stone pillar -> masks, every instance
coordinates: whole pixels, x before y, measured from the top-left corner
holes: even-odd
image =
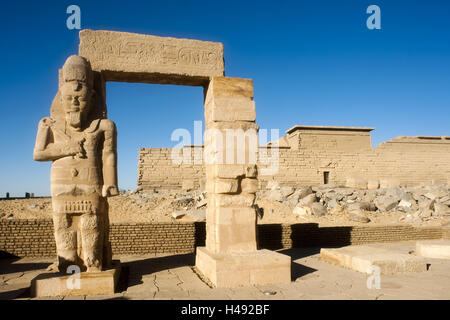
[[[256,119],[252,80],[224,77],[212,77],[205,95],[205,148],[204,161],[206,172],[206,187],[208,203],[206,218],[206,247],[197,247],[196,265],[199,271],[218,287],[228,287],[285,282],[290,282],[290,257],[267,250],[257,250],[256,233],[256,223],[255,194],[258,189],[257,168],[257,160],[258,144]]]

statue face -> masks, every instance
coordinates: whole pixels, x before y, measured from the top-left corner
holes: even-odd
[[[85,121],[89,112],[92,94],[92,90],[87,87],[85,83],[77,81],[70,81],[63,85],[61,89],[61,95],[62,103],[64,108],[66,123],[76,130],[81,130],[82,125]]]

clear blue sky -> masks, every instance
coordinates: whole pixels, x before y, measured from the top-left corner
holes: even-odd
[[[450,135],[450,1],[338,1],[334,0],[324,1],[150,1],[82,1],[67,1],[3,1],[0,6],[1,42],[0,60],[2,75],[0,79],[1,116],[0,197],[7,192],[22,196],[26,192],[33,192],[37,195],[49,195],[50,163],[33,162],[32,155],[38,121],[49,114],[50,105],[57,89],[57,72],[68,56],[78,52],[78,31],[66,29],[66,8],[73,3],[81,7],[81,28],[113,30],[223,42],[226,76],[249,78],[254,80],[257,121],[261,128],[279,128],[282,132],[296,124],[320,125],[373,126],[372,138],[374,146],[399,135]],[[203,120],[202,88],[143,84],[109,83],[107,89],[109,116],[118,126],[119,184],[121,189],[135,189],[137,176],[137,156],[139,147],[171,147],[175,145],[170,139],[173,130],[179,128],[193,129],[193,120]],[[381,9],[381,30],[368,30],[366,26],[366,7],[376,3]]]

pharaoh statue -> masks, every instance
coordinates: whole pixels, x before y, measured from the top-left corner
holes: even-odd
[[[85,58],[74,55],[67,59],[60,73],[59,89],[51,107],[51,116],[44,118],[39,122],[33,158],[38,161],[52,161],[51,174],[51,190],[54,228],[58,259],[57,263],[58,271],[66,273],[69,265],[78,265],[81,271],[98,272],[111,264],[112,255],[109,240],[108,197],[118,195],[117,173],[116,130],[115,124],[106,118],[106,107],[102,90],[102,84],[98,74],[92,71],[90,64]]]

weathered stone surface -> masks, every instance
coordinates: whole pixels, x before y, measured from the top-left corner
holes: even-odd
[[[283,204],[284,203],[290,207],[294,207],[298,204],[299,200],[307,196],[308,195],[313,193],[312,189],[309,185],[309,187],[301,187],[295,190],[291,195],[287,196],[286,200],[283,201]]]
[[[439,216],[450,215],[450,209],[447,205],[440,203],[436,202],[435,204],[434,202],[434,214],[432,215]]]
[[[195,186],[194,181],[195,180],[189,179],[185,179],[187,180],[183,180],[182,189],[182,190],[189,191],[193,190]]]
[[[302,187],[297,190],[299,192],[298,194],[298,198],[301,199],[313,193],[311,186],[306,186],[308,187]]]
[[[215,193],[221,194],[220,193],[226,194],[229,193],[235,193],[238,191],[239,185],[239,181],[236,179],[222,179],[219,178],[215,179]]]
[[[400,207],[402,207],[411,208],[412,204],[411,202],[405,200],[401,200],[399,204],[397,205]]]
[[[423,257],[439,259],[450,259],[450,240],[425,240],[416,242],[416,254]]]
[[[237,178],[241,176],[245,175],[245,169],[243,165],[237,164],[228,164],[226,165],[218,165],[213,168],[214,174],[213,172],[214,177],[223,178]]]
[[[65,296],[92,295],[99,295],[114,294],[120,273],[120,264],[117,260],[113,262],[113,267],[107,270],[98,272],[83,272],[79,274],[79,287],[75,282],[76,277],[72,275],[65,275],[46,273],[40,275],[31,281],[31,297],[38,297]]]
[[[178,210],[173,212],[172,213],[172,218],[177,219],[179,219],[186,215],[187,211]]]
[[[336,207],[337,206],[339,206],[339,202],[335,199],[331,199],[331,200],[326,203],[328,204],[326,204],[329,209],[332,209]]]
[[[206,122],[213,121],[255,121],[256,117],[255,108],[255,102],[248,99],[244,97],[240,98],[231,98],[225,96],[221,97],[215,97],[214,100],[207,104],[205,104],[205,118]]]
[[[240,194],[233,195],[223,194],[215,194],[212,199],[214,199],[216,207],[238,207],[240,206],[245,207],[249,207],[253,206],[255,198],[255,195],[253,194],[240,193]]]
[[[211,93],[216,97],[222,96],[231,97],[244,97],[249,99],[253,99],[254,94],[253,87],[253,81],[250,79],[246,79],[226,77],[221,77],[219,76],[214,78],[214,85],[208,90],[212,90]]]
[[[186,39],[181,39],[112,31],[97,31],[85,29],[80,32],[79,54],[89,60],[94,71],[101,71],[106,81],[117,81],[174,84],[204,86],[212,76],[224,76],[223,44],[219,43]]]
[[[449,191],[447,187],[442,185],[433,185],[429,187],[429,192],[425,194],[425,198],[426,197],[432,200],[439,199],[446,196],[449,196]]]
[[[435,200],[431,200],[424,198],[423,198],[418,201],[418,205],[420,209],[434,209],[434,206]]]
[[[289,196],[294,193],[295,188],[288,186],[284,186],[280,188],[280,191],[283,198],[285,198]]]
[[[204,247],[198,247],[196,257],[196,266],[201,273],[205,276],[217,287],[228,287],[230,288],[243,286],[262,285],[281,283],[289,283],[291,280],[291,274],[290,270],[291,262],[291,257],[267,250],[260,250],[251,252],[227,254],[212,253]]]
[[[378,189],[380,185],[378,180],[369,179],[367,183],[367,189],[370,190],[374,190]]]
[[[195,219],[200,220],[200,221],[205,219],[206,217],[206,209],[199,209],[195,210],[190,210],[186,211],[186,214]]]
[[[346,179],[346,187],[350,188],[361,189],[367,189],[367,180],[361,178],[351,177]]]
[[[221,77],[214,77],[210,80],[205,100],[205,117],[206,123],[217,122],[228,122],[239,121],[254,122],[256,118],[255,107],[255,103],[249,95],[232,95],[233,91],[226,90],[224,87],[236,87],[236,84],[246,83],[247,87],[252,86],[251,81],[237,78]],[[243,126],[241,130],[248,131]],[[228,129],[232,129],[232,127],[228,127]]]
[[[433,211],[431,209],[423,208],[419,210],[418,213],[421,218],[426,219],[430,218],[433,214]]]
[[[245,172],[245,176],[248,178],[252,178],[256,179],[258,174],[257,165],[255,164],[251,164],[249,165],[245,165],[245,169],[244,167]]]
[[[425,259],[415,256],[394,251],[365,245],[359,246],[350,246],[337,249],[321,249],[320,256],[323,260],[360,272],[368,274],[374,273],[372,266],[378,266],[382,275],[390,275],[408,272],[423,272],[427,270],[427,263]]]
[[[298,206],[296,206],[293,210],[293,214],[295,214],[301,216],[305,216],[310,215],[312,211],[310,207]]]
[[[316,195],[314,194],[310,194],[305,197],[299,200],[298,205],[301,206],[310,206],[315,202],[317,201]]]
[[[279,183],[277,181],[273,180],[269,180],[266,186],[266,189],[271,190],[281,189],[280,188]]]
[[[399,179],[395,179],[383,178],[384,179],[380,179],[380,188],[383,189],[394,188],[399,186],[400,184],[400,183]]]
[[[399,200],[389,196],[379,196],[381,197],[377,197],[374,202],[377,208],[382,212],[388,211],[394,209],[397,205],[399,201]]]
[[[257,179],[249,178],[243,178],[241,182],[241,186],[242,192],[247,193],[251,193],[253,194],[257,192],[258,190],[258,181]]]
[[[360,209],[368,211],[376,211],[377,209],[376,205],[374,203],[366,201],[361,201],[359,204]]]
[[[356,207],[357,208],[351,208],[353,209],[349,210],[348,211],[349,220],[362,223],[366,223],[370,222],[370,220],[364,213],[360,208]]]
[[[205,193],[202,192],[198,198],[196,200],[196,208],[198,209],[206,206],[207,204],[207,198],[205,197]]]
[[[267,198],[268,200],[282,202],[284,199],[282,192],[280,189],[276,189],[274,190],[270,190],[267,195]]]
[[[326,209],[322,204],[315,202],[316,203],[312,203],[311,207],[312,213],[314,216],[318,216],[319,217],[324,216],[327,214],[327,210]]]

